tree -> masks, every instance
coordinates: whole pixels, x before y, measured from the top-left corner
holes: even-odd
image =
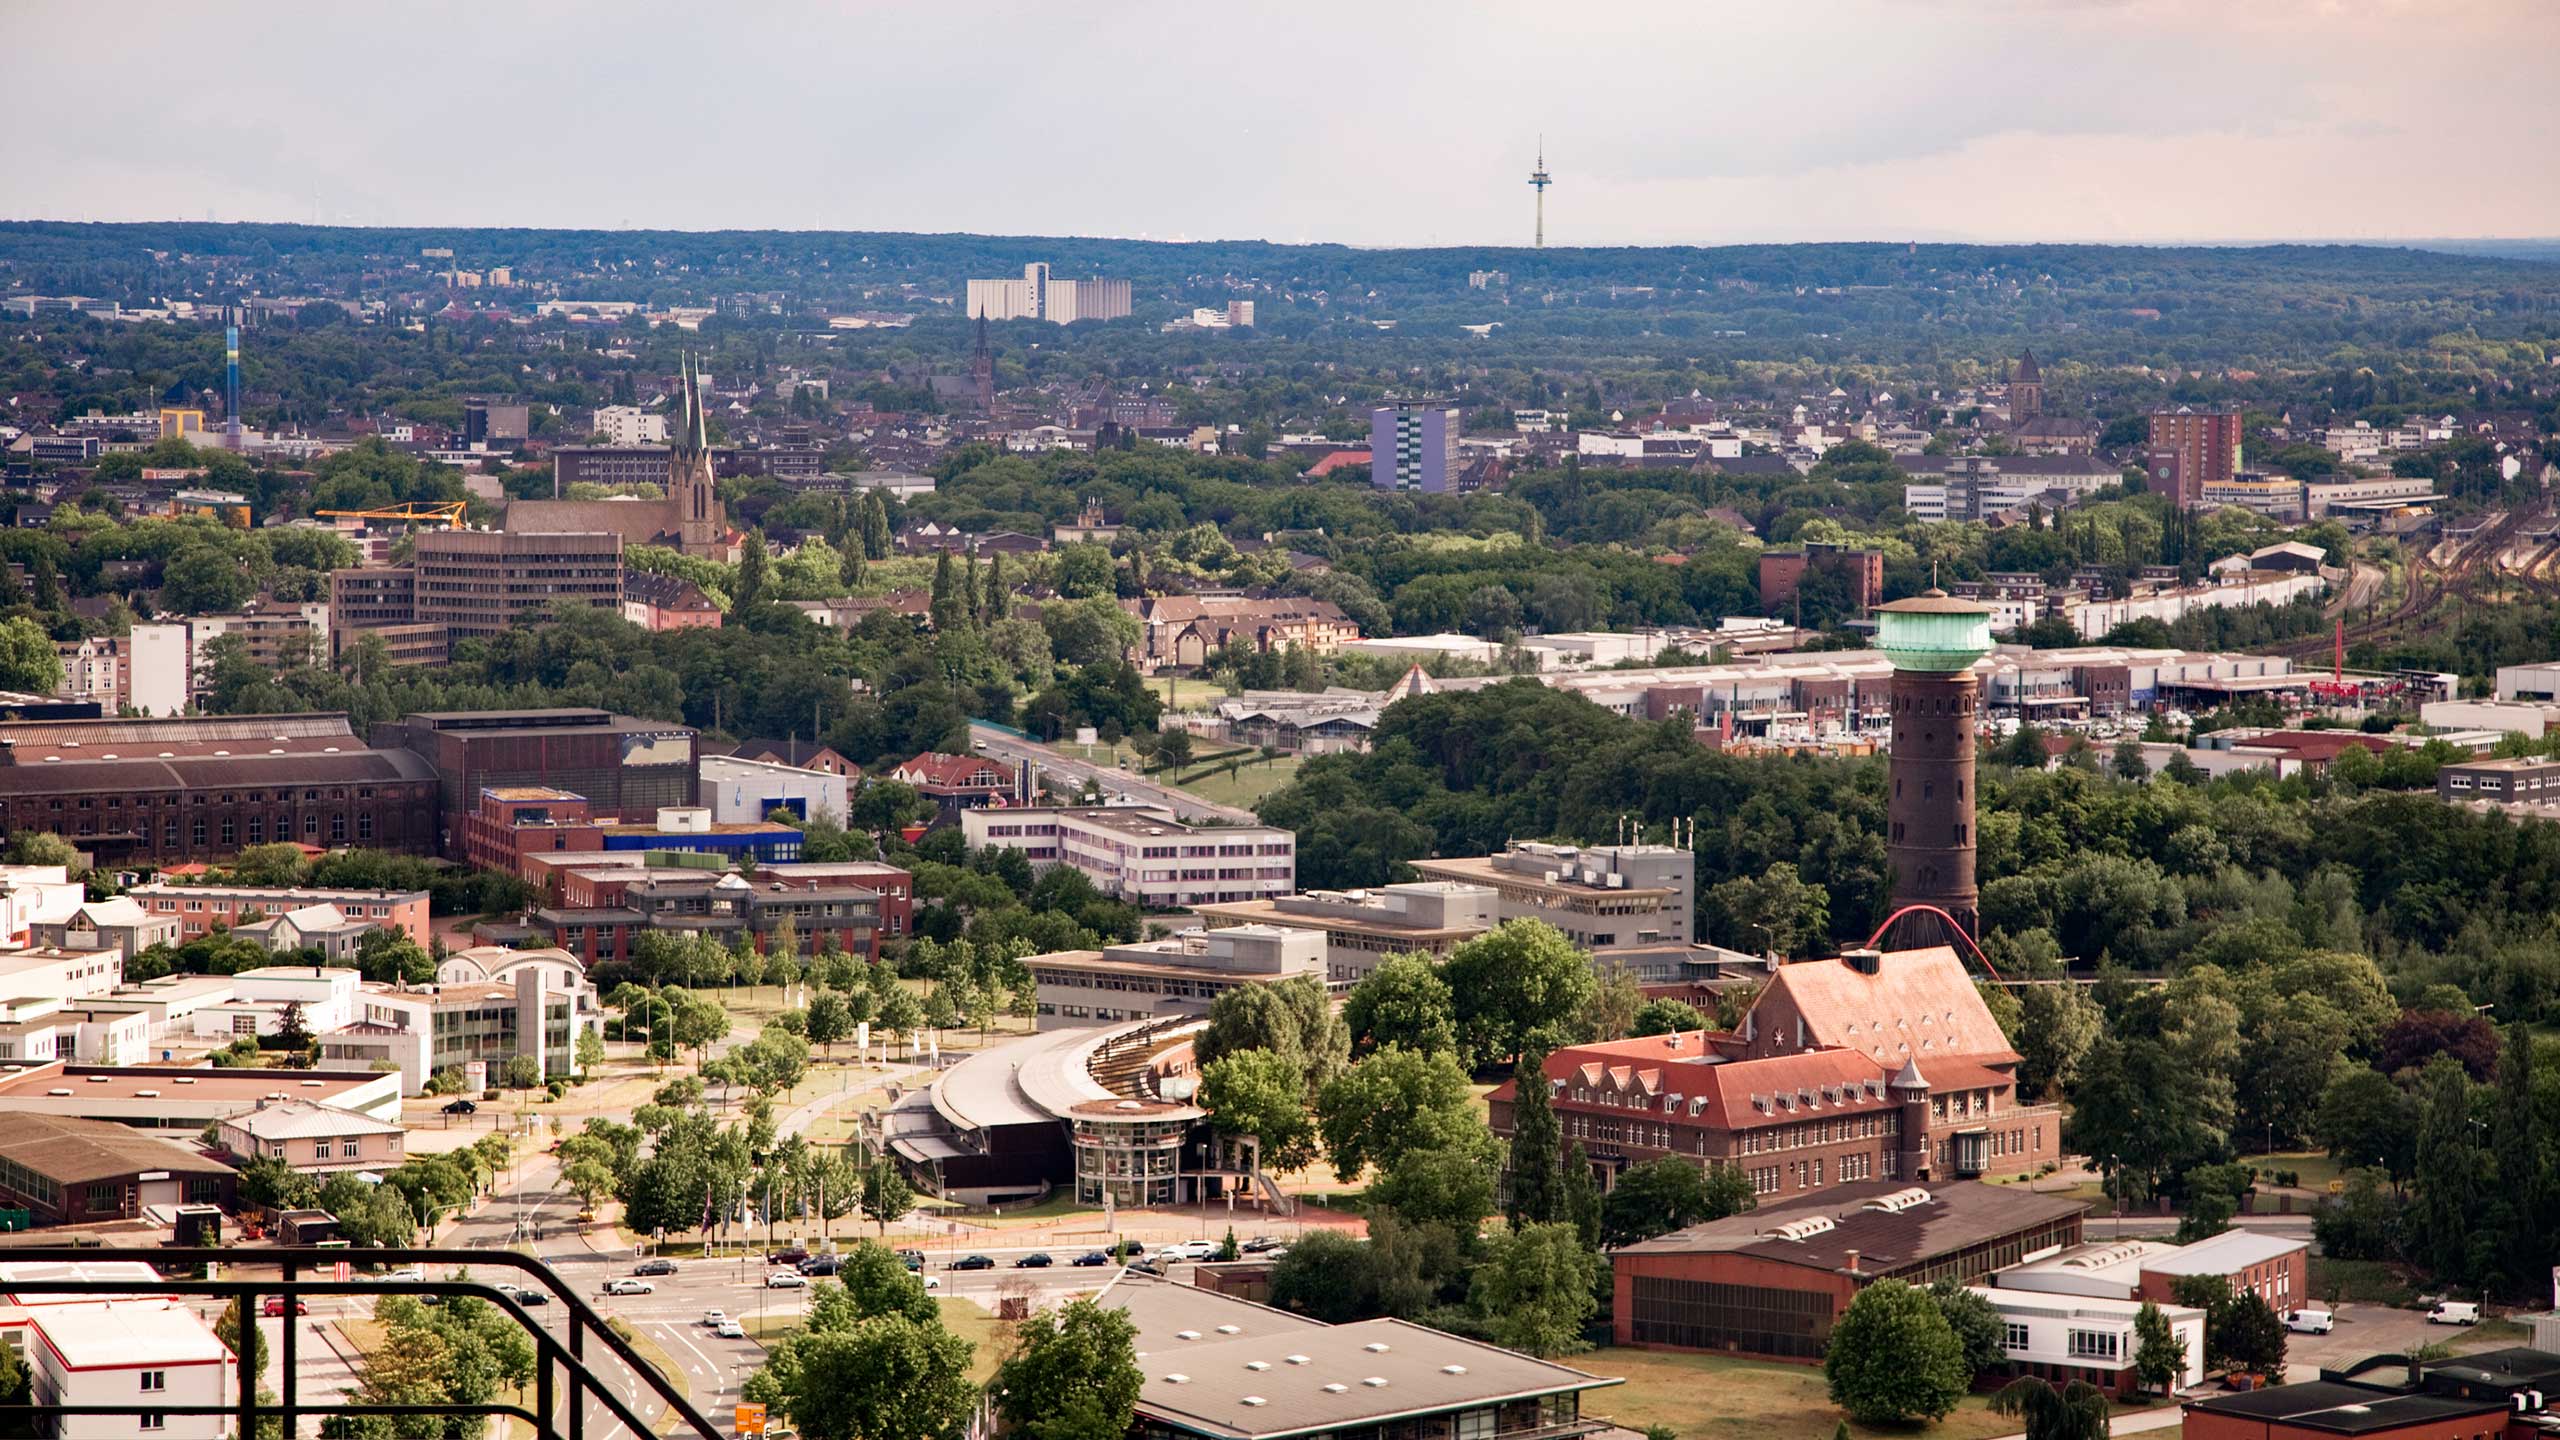
[[[1638,1037],[1684,1033],[1709,1028],[1708,1019],[1687,1002],[1671,998],[1658,998],[1645,1001],[1636,1012],[1631,1034]]]
[[[50,697],[62,683],[65,669],[51,637],[41,624],[21,614],[0,623],[0,689]]]
[[[1454,948],[1441,972],[1452,993],[1460,1043],[1472,1066],[1489,1067],[1514,1058],[1534,1042],[1544,1049],[1570,1040],[1569,1023],[1596,985],[1589,957],[1551,926],[1534,919],[1515,919]]]
[[[852,1009],[845,995],[832,991],[822,991],[811,998],[804,1020],[804,1029],[807,1040],[823,1047],[831,1059],[833,1044],[852,1037],[856,1030]]]
[[[301,1001],[289,1001],[279,1015],[273,1038],[277,1049],[289,1052],[307,1060],[313,1037]]]
[[[2408,1094],[2390,1077],[2363,1065],[2341,1068],[2324,1089],[2313,1126],[2315,1136],[2331,1155],[2350,1167],[2379,1167],[2396,1178],[2406,1179],[2414,1162],[2415,1108]]]
[[[1550,1223],[1566,1218],[1561,1190],[1562,1132],[1551,1105],[1552,1089],[1544,1072],[1545,1052],[1532,1050],[1523,1054],[1514,1070],[1511,1138],[1509,1154],[1509,1195],[1504,1214],[1515,1227],[1523,1223]]]
[[[1833,1328],[1823,1363],[1831,1399],[1864,1425],[1903,1425],[1943,1419],[1968,1390],[1973,1374],[1965,1368],[1963,1346],[1930,1295],[1896,1280],[1879,1280],[1860,1291]]]
[[[1950,1277],[1934,1282],[1927,1291],[1959,1342],[1968,1375],[1980,1375],[2003,1363],[2005,1326],[1997,1308],[1986,1298]]]
[[[509,1057],[502,1068],[502,1082],[506,1088],[521,1090],[534,1088],[542,1084],[542,1066],[533,1055],[520,1053]]]
[[[574,1059],[581,1082],[591,1078],[596,1068],[606,1061],[606,1050],[600,1031],[590,1027],[580,1027],[574,1045]]]
[[[1335,1075],[1348,1051],[1348,1035],[1322,984],[1302,975],[1271,984],[1238,986],[1218,996],[1210,1006],[1207,1025],[1193,1045],[1196,1062],[1204,1067],[1223,1055],[1257,1048],[1293,1058],[1300,1066],[1308,1092],[1313,1093]]]
[[[868,1318],[847,1329],[811,1333],[794,1346],[792,1384],[779,1398],[782,1410],[808,1440],[939,1440],[958,1431],[977,1398],[967,1373],[971,1345],[936,1324],[927,1326],[899,1314]]]
[[[1008,1433],[1034,1440],[1120,1440],[1130,1432],[1143,1378],[1136,1361],[1134,1323],[1120,1310],[1106,1308],[1091,1299],[1076,1299],[1054,1312],[1037,1313],[1016,1332],[1015,1351],[998,1369],[990,1387],[994,1406]]]
[[[1448,984],[1431,961],[1415,954],[1387,958],[1351,988],[1342,1012],[1354,1055],[1363,1055],[1392,1044],[1421,1053],[1455,1051],[1457,1039],[1454,1005]]]
[[[894,1160],[884,1154],[873,1159],[861,1172],[859,1207],[865,1217],[871,1219],[884,1236],[887,1223],[903,1216],[915,1206],[915,1193]]]
[[[2186,1372],[2188,1359],[2184,1342],[2177,1336],[2155,1303],[2145,1301],[2137,1313],[2134,1326],[2135,1348],[2133,1367],[2140,1383],[2166,1394]]]
[[[2412,1257],[2448,1279],[2470,1276],[2473,1246],[2483,1199],[2481,1141],[2473,1111],[2475,1089],[2461,1062],[2450,1055],[2437,1055],[2420,1074],[2411,1203],[2408,1220]]]
[[[1404,1154],[1372,1183],[1366,1195],[1371,1205],[1414,1227],[1438,1226],[1459,1237],[1473,1237],[1494,1209],[1493,1142],[1479,1127],[1474,1137]]]
[[[1602,1200],[1602,1239],[1605,1247],[1614,1248],[1755,1208],[1756,1202],[1747,1173],[1735,1165],[1706,1166],[1681,1156],[1664,1155],[1626,1169]]]
[[[1408,1152],[1439,1147],[1483,1130],[1472,1109],[1473,1094],[1466,1070],[1447,1052],[1426,1055],[1391,1046],[1363,1060],[1323,1086],[1315,1099],[1319,1128],[1337,1178],[1350,1182],[1372,1163],[1387,1170]]]
[[[744,617],[769,598],[767,593],[771,572],[770,554],[763,531],[760,527],[750,530],[742,548],[736,570],[736,581],[732,594],[732,614]]]
[[[1202,1070],[1199,1096],[1217,1128],[1225,1133],[1251,1135],[1259,1141],[1261,1164],[1276,1170],[1297,1170],[1315,1159],[1316,1128],[1308,1106],[1302,1065],[1293,1057],[1266,1050],[1245,1050],[1221,1056]]]
[[[2220,1331],[2220,1350],[2232,1366],[2263,1374],[2281,1377],[2285,1368],[2288,1331],[2268,1303],[2253,1291],[2244,1291],[2232,1297],[2214,1319]]]
[[[1994,1394],[1990,1406],[1996,1413],[2023,1419],[2025,1440],[2108,1440],[2110,1405],[2104,1392],[2084,1381],[2074,1380],[2058,1388],[2039,1376],[2021,1376]]]
[[[2104,1030],[2106,1017],[2081,986],[2072,983],[2027,986],[2019,998],[2020,1022],[2015,1044],[2022,1057],[2018,1072],[2021,1088],[2039,1098],[2067,1088],[2076,1076],[2082,1060]]]
[[[89,868],[76,847],[59,835],[40,831],[22,831],[11,837],[5,852],[6,864],[19,865],[63,866],[73,879],[84,875]]]
[[[257,886],[288,887],[304,884],[310,868],[300,848],[288,842],[248,847],[240,851],[227,868],[235,883]]]
[[[1613,960],[1598,970],[1592,987],[1576,1011],[1577,1039],[1603,1042],[1623,1039],[1632,1033],[1646,999],[1633,971]]]
[[[1160,731],[1155,753],[1158,770],[1174,770],[1189,765],[1193,750],[1193,736],[1189,730],[1176,728]]]
[[[161,607],[173,613],[189,615],[221,614],[239,611],[255,591],[255,582],[240,562],[218,548],[200,545],[186,551],[164,566],[159,601]]]
[[[1487,1334],[1501,1345],[1545,1358],[1588,1349],[1581,1331],[1598,1307],[1595,1292],[1602,1262],[1571,1225],[1550,1223],[1513,1227],[1488,1239],[1483,1257],[1472,1272],[1468,1298]]]
[[[592,1210],[602,1198],[613,1193],[617,1178],[609,1165],[593,1159],[583,1159],[566,1165],[562,1173],[562,1183],[578,1197],[582,1209]]]

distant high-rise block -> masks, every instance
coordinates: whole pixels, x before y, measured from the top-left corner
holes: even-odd
[[[2236,411],[2197,410],[2182,406],[2176,409],[2152,412],[2147,462],[2153,478],[2153,488],[2169,495],[2182,508],[2201,503],[2207,487],[2235,480],[2241,464],[2241,415]]]
[[[1461,430],[1461,412],[1442,401],[1390,401],[1372,410],[1372,480],[1376,488],[1441,493],[1451,490],[1457,471],[1457,443]]]
[[[967,282],[966,311],[970,317],[990,320],[1039,319],[1067,325],[1079,320],[1113,320],[1131,314],[1131,289],[1128,280],[1098,279],[1071,280],[1054,278],[1047,262],[1025,265],[1022,279],[972,279]]]

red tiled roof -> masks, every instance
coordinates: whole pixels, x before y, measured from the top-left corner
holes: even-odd
[[[1346,451],[1332,452],[1319,460],[1305,473],[1310,478],[1321,478],[1341,469],[1354,465],[1367,466],[1373,464],[1373,453],[1368,450]]]
[[[890,777],[909,784],[949,786],[965,785],[975,777],[991,775],[1001,782],[1010,778],[1004,768],[980,757],[926,752],[898,765],[890,773]]]

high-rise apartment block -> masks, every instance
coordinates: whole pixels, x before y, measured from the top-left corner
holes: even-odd
[[[1460,410],[1443,401],[1391,400],[1372,411],[1371,448],[1372,481],[1375,488],[1444,494],[1451,489],[1459,467],[1457,443],[1462,428]]]
[[[2168,495],[2182,508],[2202,503],[2208,487],[2230,483],[2237,477],[2242,458],[2241,415],[2235,410],[2198,410],[2186,406],[2152,413],[2146,464],[2153,490]]]
[[[1129,281],[1099,278],[1074,280],[1053,277],[1049,263],[1036,262],[1026,265],[1021,279],[972,279],[967,282],[966,310],[969,317],[989,320],[1038,319],[1066,325],[1081,320],[1114,320],[1131,314],[1131,289]]]
[[[593,429],[604,436],[606,445],[621,447],[665,444],[667,439],[666,417],[635,406],[600,406],[594,414]]]

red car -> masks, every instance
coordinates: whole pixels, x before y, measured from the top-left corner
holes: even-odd
[[[286,1298],[277,1294],[266,1297],[262,1305],[262,1314],[269,1317],[282,1317],[285,1313]],[[307,1303],[297,1298],[293,1302],[293,1313],[298,1316],[307,1315],[309,1311]]]

